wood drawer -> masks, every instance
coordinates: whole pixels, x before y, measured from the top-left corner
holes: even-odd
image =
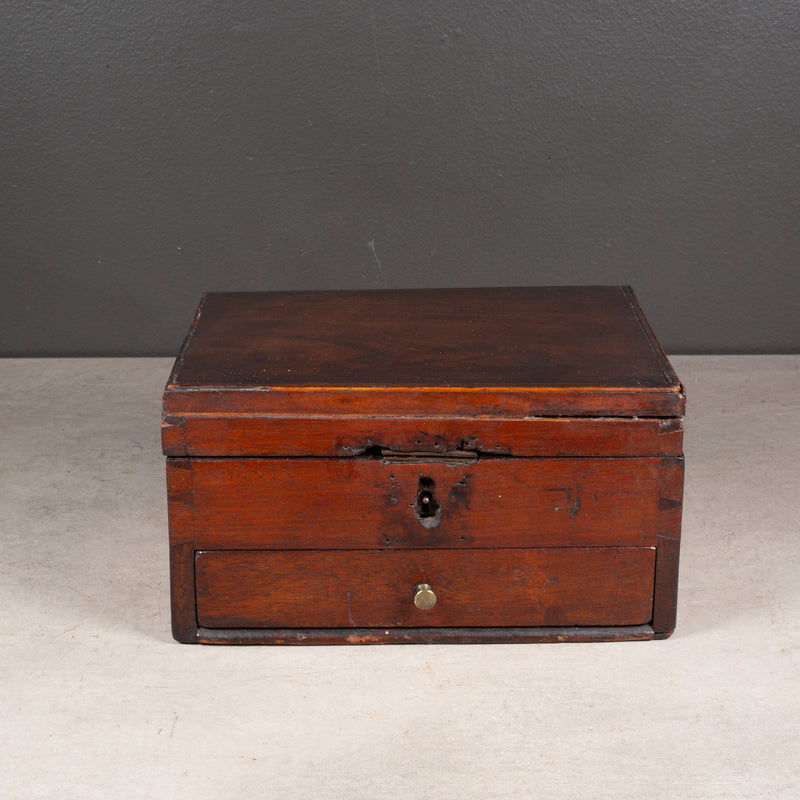
[[[197,622],[205,628],[371,628],[473,626],[612,626],[645,624],[652,618],[655,556],[654,547],[553,548],[477,550],[319,551],[199,551],[195,556]],[[429,583],[437,597],[433,609],[419,610],[413,602],[414,586]]]
[[[378,459],[198,459],[171,459],[177,468],[190,470],[193,538],[196,549],[423,549],[430,548],[588,546],[655,546],[666,478],[679,474],[683,464],[672,458],[488,458],[475,461],[410,460],[397,463]],[[418,500],[422,487],[429,485],[438,510],[438,519],[420,520]]]

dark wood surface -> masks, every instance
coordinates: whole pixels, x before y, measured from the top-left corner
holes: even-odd
[[[654,639],[652,627],[648,624],[636,626],[584,626],[580,627],[554,626],[529,627],[507,626],[503,627],[411,628],[292,628],[222,629],[200,628],[190,641],[208,644],[324,645],[413,644],[495,644],[642,641]]]
[[[656,539],[657,549],[654,601],[653,626],[656,638],[666,638],[673,632],[676,624],[678,582],[684,482],[684,459],[665,459],[671,466],[663,470],[661,488],[659,492],[659,514],[656,526],[657,535]]]
[[[301,551],[200,551],[196,557],[197,615],[199,625],[210,628],[263,627],[371,627],[635,625],[648,623],[652,615],[654,547],[603,548],[546,548],[511,550]],[[422,581],[431,585],[438,596],[434,608],[424,611],[413,604],[413,587]]]
[[[682,437],[683,391],[629,289],[616,287],[375,292],[216,294],[205,296],[165,391],[162,442],[167,455],[173,631],[179,641],[296,643],[448,641],[578,641],[665,638],[675,626],[683,476]],[[443,595],[431,613],[414,608],[410,586],[431,581]],[[420,514],[421,486],[435,499],[436,519]]]
[[[450,416],[499,413],[517,415],[681,416],[683,405],[682,389],[630,290],[622,287],[532,287],[503,289],[460,289],[348,292],[223,293],[205,295],[165,392],[165,416],[202,413],[280,414],[347,413]]]
[[[481,548],[568,545],[655,545],[660,511],[663,471],[674,461],[669,459],[500,459],[390,462],[374,459],[191,459],[193,511],[193,540],[197,549],[331,549],[457,547]],[[441,515],[436,527],[425,528],[416,512],[415,504],[421,479],[432,480]]]
[[[504,387],[519,386],[581,386],[675,389],[678,383],[654,345],[630,294],[618,287],[529,287],[518,288],[316,292],[207,293],[198,321],[173,382],[185,386],[330,386]]]
[[[167,484],[170,554],[170,591],[172,615],[172,629],[174,638],[183,642],[193,642],[196,636],[196,626],[194,550],[193,501],[191,460],[167,459]]]

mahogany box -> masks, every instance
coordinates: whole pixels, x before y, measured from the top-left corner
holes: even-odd
[[[629,288],[607,286],[204,294],[164,392],[162,439],[167,466],[173,634],[181,642],[278,644],[636,640],[668,637],[675,625],[683,478],[682,431],[685,392]]]

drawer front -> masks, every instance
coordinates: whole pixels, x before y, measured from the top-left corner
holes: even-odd
[[[195,555],[197,620],[205,628],[349,628],[467,626],[608,626],[645,624],[652,616],[655,550],[651,547],[609,547],[476,550],[320,551],[199,551]],[[428,583],[436,599],[432,609],[419,609],[415,603],[415,587]],[[421,590],[418,602],[431,598],[427,591]]]
[[[515,459],[493,458],[471,462],[415,460],[395,463],[373,459],[191,459],[192,526],[196,549],[368,549],[577,546],[651,546],[655,544],[661,489],[668,470],[680,470],[679,460],[651,458],[549,458]],[[421,506],[428,491],[428,512]]]

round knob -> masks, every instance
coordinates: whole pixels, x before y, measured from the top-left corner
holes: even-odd
[[[426,583],[421,583],[414,586],[414,605],[421,610],[429,610],[433,608],[437,600],[436,595],[430,585]]]

